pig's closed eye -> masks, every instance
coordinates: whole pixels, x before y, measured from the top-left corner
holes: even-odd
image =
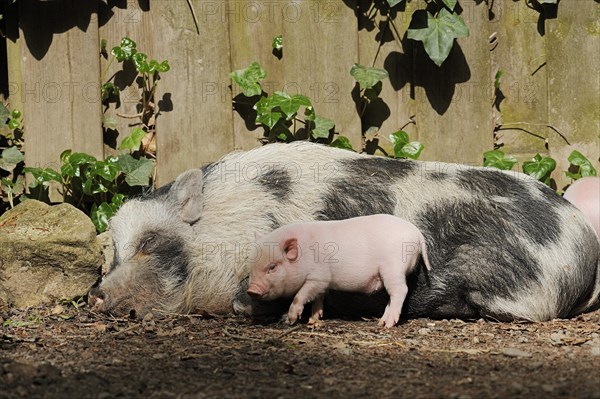
[[[276,270],[277,266],[277,264],[275,263],[273,263],[268,266],[267,274],[268,273],[272,273]]]
[[[154,240],[156,236],[154,235],[150,235],[141,243],[140,247],[140,251],[144,251],[145,248],[146,250],[149,246]]]

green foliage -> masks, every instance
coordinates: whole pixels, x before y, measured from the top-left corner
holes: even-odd
[[[388,72],[384,69],[377,68],[371,67],[365,67],[359,64],[355,64],[351,67],[350,73],[355,79],[359,84],[361,90],[373,88],[376,84],[389,77]]]
[[[333,121],[315,113],[311,100],[306,96],[298,94],[294,95],[280,91],[276,91],[270,96],[262,91],[261,82],[267,74],[260,66],[258,62],[253,62],[249,67],[231,72],[230,77],[240,88],[246,98],[260,96],[253,104],[252,109],[256,112],[255,123],[262,125],[265,131],[265,142],[282,141],[287,142],[305,138],[309,140],[326,142],[331,139],[335,125]],[[349,141],[345,140],[345,145],[349,146]],[[342,145],[340,140],[337,145]]]
[[[231,79],[240,87],[245,96],[250,97],[261,95],[262,89],[260,83],[266,76],[266,72],[261,68],[258,62],[253,62],[249,67],[234,71],[230,75]]]
[[[407,33],[407,38],[423,42],[424,47],[431,60],[439,67],[447,58],[454,43],[454,38],[465,37],[469,35],[469,31],[462,18],[454,12],[450,12],[445,8],[441,8],[437,15],[433,15],[428,11],[422,9],[414,12],[411,23]]]
[[[556,162],[553,158],[549,157],[543,157],[539,154],[536,154],[534,158],[530,161],[523,162],[523,172],[544,183],[549,186],[551,182],[551,173],[555,170],[556,166]]]
[[[597,176],[597,172],[590,161],[582,154],[574,149],[569,156],[568,160],[572,166],[572,168],[576,170],[573,172],[567,171],[565,172],[566,176],[574,180],[579,179],[583,177],[593,176]]]
[[[282,35],[278,35],[273,39],[272,46],[273,50],[281,51],[283,48],[283,39]]]
[[[106,229],[109,218],[115,213],[126,198],[126,192],[134,192],[133,188],[148,185],[153,172],[154,162],[146,158],[136,159],[129,154],[125,154],[118,156],[109,156],[103,160],[98,160],[93,156],[83,153],[74,153],[70,150],[66,150],[60,155],[61,164],[60,171],[52,168],[37,168],[25,167],[23,172],[32,174],[33,181],[30,188],[38,194],[38,199],[44,200],[43,194],[54,181],[59,187],[59,191],[63,196],[63,201],[74,205],[89,214],[98,231],[102,232]]]
[[[8,206],[11,208],[15,206],[15,202],[24,191],[23,179],[21,173],[25,158],[22,151],[23,145],[21,123],[22,114],[19,110],[15,109],[11,112],[4,104],[0,103],[0,129],[2,129],[2,135],[0,135],[0,214]]]
[[[516,157],[509,155],[505,155],[503,151],[499,150],[492,150],[484,153],[484,166],[489,167],[493,167],[502,170],[511,170],[513,166],[517,163]]]
[[[420,142],[416,141],[411,142],[407,133],[404,130],[400,130],[391,134],[390,135],[390,139],[394,146],[394,158],[403,158],[418,159],[424,147]]]

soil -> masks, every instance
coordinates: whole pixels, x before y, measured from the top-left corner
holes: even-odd
[[[142,320],[119,319],[93,313],[84,304],[78,307],[64,304],[25,310],[7,309],[0,312],[0,398],[289,398],[529,398],[600,398],[600,310],[573,319],[536,323],[502,323],[481,320],[471,321],[418,319],[405,321],[393,329],[378,328],[376,319],[352,321],[329,319],[314,327],[303,324],[291,327],[282,323],[258,324],[247,318],[206,315],[151,315]]]

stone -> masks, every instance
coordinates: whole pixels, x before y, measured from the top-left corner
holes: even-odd
[[[86,294],[92,285],[96,283],[100,276],[100,270],[103,260],[94,225],[84,213],[69,204],[51,206],[35,200],[27,200],[0,217],[0,299],[19,308],[37,305],[59,299],[72,299]]]
[[[112,231],[108,230],[96,236],[100,246],[103,258],[102,271],[102,276],[105,276],[109,271],[112,264],[114,260],[114,246],[112,238]]]

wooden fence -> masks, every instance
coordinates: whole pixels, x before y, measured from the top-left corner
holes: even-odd
[[[386,28],[383,16],[370,17],[369,1],[355,0],[256,0],[193,0],[191,8],[187,0],[86,1],[76,0],[18,0],[18,15],[8,15],[8,99],[11,107],[23,110],[26,135],[26,161],[30,166],[58,164],[59,153],[68,148],[101,157],[116,151],[105,143],[101,122],[104,115],[135,114],[135,100],[121,92],[122,107],[103,110],[100,99],[101,73],[107,62],[99,57],[101,39],[107,40],[109,50],[127,35],[153,58],[170,60],[171,70],[163,75],[159,88],[161,114],[157,120],[158,184],[164,184],[186,169],[213,161],[233,149],[248,149],[259,145],[262,129],[249,130],[242,118],[232,109],[232,99],[238,92],[232,85],[228,74],[257,60],[268,74],[263,87],[269,93],[280,90],[311,96],[318,113],[336,121],[336,130],[349,137],[356,148],[361,143],[361,121],[351,95],[355,82],[348,72],[353,63],[387,68],[391,79],[384,81],[381,97],[386,105],[371,123],[381,125],[380,140],[401,127],[426,146],[421,159],[481,164],[483,152],[493,148],[495,127],[502,125],[495,140],[504,144],[504,150],[523,160],[537,153],[549,154],[559,161],[558,171],[567,169],[567,156],[574,148],[585,154],[598,166],[599,126],[600,4],[594,0],[560,0],[556,17],[545,19],[523,0],[460,0],[462,15],[470,31],[470,37],[458,39],[447,61],[439,68],[429,61],[421,44],[405,38],[412,10],[425,7],[422,0],[401,3],[394,19],[395,29]],[[499,70],[505,71],[500,84],[505,99],[494,109],[494,75]],[[271,40],[280,33],[285,40],[281,61],[271,53]],[[130,132],[130,120],[117,117],[119,140]],[[120,67],[111,65],[107,77]]]

